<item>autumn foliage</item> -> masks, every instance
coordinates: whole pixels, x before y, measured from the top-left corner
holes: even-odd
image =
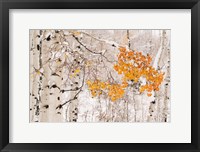
[[[122,75],[122,79],[121,84],[114,84],[107,82],[102,82],[99,80],[92,81],[88,80],[87,83],[88,87],[91,92],[92,96],[95,97],[101,95],[103,91],[108,94],[108,97],[112,100],[110,101],[115,101],[123,97],[125,93],[125,89],[129,86],[128,83],[130,81],[133,83],[137,83],[141,84],[138,86],[140,86],[138,91],[141,93],[146,92],[148,96],[152,96],[152,91],[159,91],[159,87],[163,80],[164,74],[165,73],[160,72],[153,67],[151,65],[152,59],[150,55],[144,55],[140,52],[129,50],[123,47],[119,48],[118,60],[117,64],[114,65],[114,70],[120,75]]]
[[[125,90],[125,86],[118,84],[112,84],[108,82],[102,82],[98,80],[96,80],[93,82],[92,82],[88,80],[87,83],[88,86],[90,91],[91,91],[92,96],[95,97],[101,95],[103,92],[108,94],[108,95],[111,100],[111,101],[115,101],[123,97],[124,93],[125,93],[124,88]]]

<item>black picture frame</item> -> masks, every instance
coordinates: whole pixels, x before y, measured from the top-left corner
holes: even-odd
[[[199,0],[94,0],[46,0],[0,0],[0,70],[0,138],[0,150],[5,152],[10,151],[14,152],[18,151],[56,151],[101,151],[139,151],[143,152],[148,151],[153,151],[157,150],[162,151],[167,151],[180,152],[178,151],[193,152],[200,151],[200,105],[199,101],[200,93],[198,94],[199,89],[200,85],[200,38],[200,4]],[[191,129],[191,143],[120,143],[83,143],[50,143],[52,144],[44,143],[9,143],[9,9],[191,9],[191,38],[192,70],[191,74],[192,78],[191,85],[192,90],[191,91],[192,96],[191,99],[192,105],[191,114],[192,118]]]

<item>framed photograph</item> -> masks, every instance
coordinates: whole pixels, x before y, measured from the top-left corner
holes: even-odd
[[[115,151],[152,151],[156,150],[163,151],[200,151],[200,105],[198,100],[199,74],[199,51],[200,22],[199,18],[200,4],[198,0],[177,0],[173,1],[167,0],[153,1],[137,0],[126,1],[118,0],[99,1],[41,0],[1,0],[0,5],[0,31],[1,35],[0,42],[0,79],[1,83],[0,100],[0,131],[1,135],[0,142],[0,151]]]

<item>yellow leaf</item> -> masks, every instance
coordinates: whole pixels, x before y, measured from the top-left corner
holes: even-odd
[[[80,69],[77,69],[73,72],[76,74],[80,73]]]

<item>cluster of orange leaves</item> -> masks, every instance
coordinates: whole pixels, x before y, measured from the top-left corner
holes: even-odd
[[[118,62],[115,66],[114,64],[114,68],[118,73],[119,74],[123,74],[123,83],[125,83],[130,80],[134,81],[136,84],[141,77],[146,78],[146,85],[141,85],[139,89],[140,93],[147,91],[147,95],[150,96],[152,95],[152,91],[159,91],[159,87],[163,80],[164,73],[160,72],[154,68],[150,65],[152,60],[151,56],[147,54],[146,56],[144,55],[140,52],[130,50],[128,51],[124,48],[120,47],[122,48],[119,48],[120,52],[118,56]]]
[[[91,91],[92,97],[100,96],[100,95],[104,92],[102,91],[107,92],[108,95],[111,100],[111,101],[115,101],[123,97],[124,93],[125,93],[124,89],[126,86],[119,84],[112,84],[108,82],[103,82],[99,80],[96,80],[92,82],[93,81],[88,80],[87,83],[89,90]]]
[[[118,63],[114,65],[114,69],[121,75],[123,73],[122,84],[112,84],[108,82],[103,82],[99,80],[92,81],[88,80],[87,83],[89,90],[90,90],[93,97],[99,96],[104,92],[102,91],[107,92],[108,95],[111,100],[111,101],[115,101],[123,97],[125,93],[125,90],[128,86],[128,81],[132,81],[135,83],[137,83],[141,77],[146,78],[146,83],[145,85],[141,85],[139,89],[140,93],[147,91],[147,95],[150,96],[152,95],[152,91],[159,91],[159,87],[163,80],[164,73],[162,73],[157,70],[150,65],[152,60],[152,58],[147,54],[146,56],[144,55],[140,52],[130,50],[126,50],[126,48],[121,47],[119,48],[120,52],[118,56]]]

